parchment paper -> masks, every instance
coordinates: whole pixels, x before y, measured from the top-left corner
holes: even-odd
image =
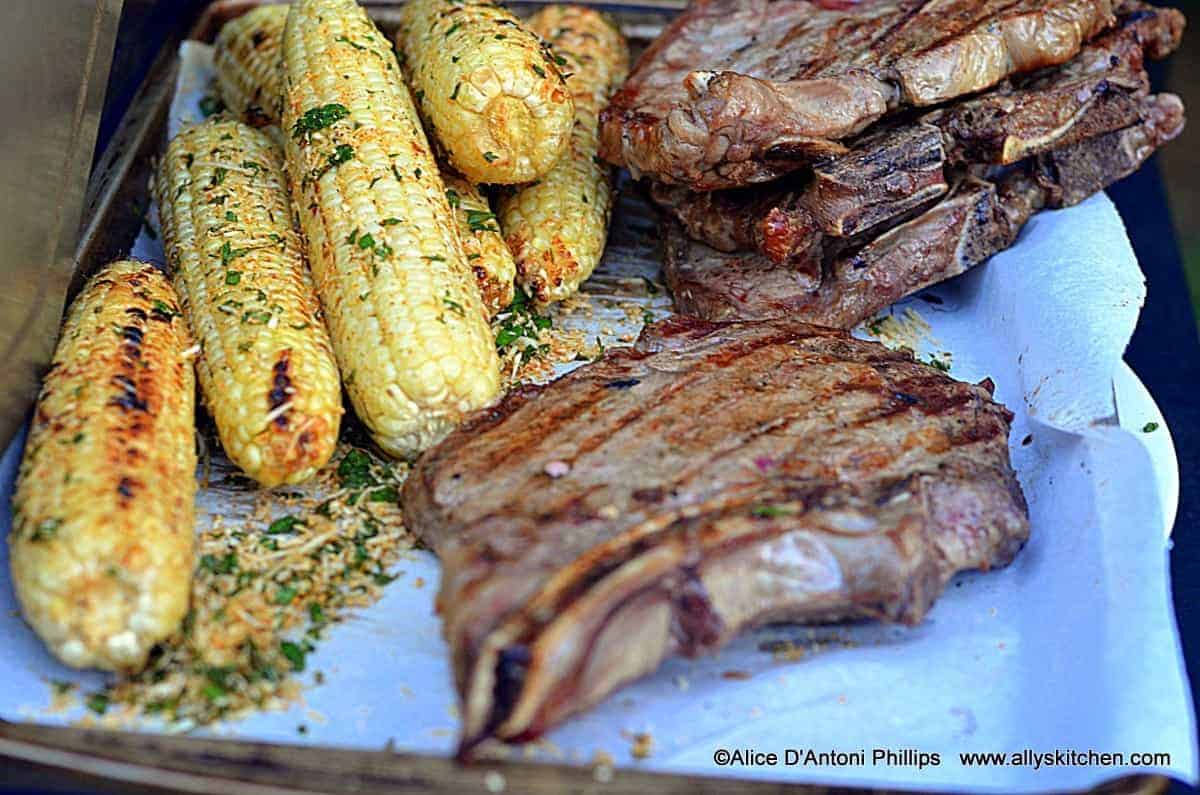
[[[1085,788],[1127,772],[1159,771],[1197,781],[1196,731],[1170,599],[1167,553],[1175,461],[1165,427],[1147,435],[1140,428],[1158,412],[1120,363],[1144,296],[1143,280],[1115,208],[1103,194],[1077,207],[1035,216],[1016,245],[972,272],[893,307],[898,318],[911,309],[931,326],[916,342],[920,356],[949,351],[955,378],[995,380],[997,397],[1015,411],[1012,456],[1030,504],[1033,538],[1006,570],[957,577],[923,624],[913,629],[870,624],[819,629],[772,627],[748,634],[715,657],[696,661],[676,660],[556,730],[526,753],[535,759],[586,763],[603,751],[619,766],[817,782],[1016,792]],[[381,602],[333,631],[309,658],[309,671],[323,670],[327,682],[306,690],[306,704],[212,729],[247,738],[291,742],[450,753],[458,725],[446,651],[432,608],[439,568],[429,553],[413,553]],[[654,230],[638,200],[626,194],[620,202],[604,266],[585,288],[597,310],[587,329],[612,346],[640,324],[610,301],[639,301],[659,317],[669,309],[667,296],[646,291],[642,277],[659,280]],[[54,662],[19,618],[0,562],[0,718],[58,722],[75,720],[80,714],[46,715],[49,677],[98,684],[99,675],[70,672]],[[1026,750],[1118,753],[1170,753],[1170,763],[1146,766],[965,766],[959,752],[1018,752]],[[212,70],[209,47],[188,42],[171,126],[193,119]],[[783,765],[788,749],[864,753],[865,765]],[[716,766],[712,758],[719,749],[776,752],[782,761],[775,766]],[[7,534],[8,500],[22,439],[16,440],[0,463],[3,532]],[[142,234],[133,253],[161,261],[161,245]],[[781,661],[760,646],[788,640],[801,652]],[[647,759],[634,759],[632,738],[642,732],[652,739]],[[901,752],[893,764],[872,764],[874,748]],[[939,755],[941,764],[918,766],[919,753]],[[1125,385],[1119,408],[1114,401],[1114,376]]]

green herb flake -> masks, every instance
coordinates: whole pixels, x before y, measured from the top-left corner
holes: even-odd
[[[1142,433],[1151,433],[1155,431],[1161,426],[1156,422],[1147,422],[1142,428]]]
[[[337,474],[343,488],[354,489],[359,489],[369,486],[378,485],[371,473],[371,460],[367,453],[353,448],[344,456],[337,469]]]
[[[376,502],[397,503],[399,499],[398,491],[393,486],[387,486],[368,492],[367,502]]]
[[[386,226],[391,226],[396,225],[401,223],[401,219],[393,217],[389,217],[381,220],[381,225]]]
[[[199,100],[199,108],[203,116],[207,118],[220,112],[225,109],[224,103],[218,98],[210,95],[206,95]]]
[[[485,151],[483,154],[485,161],[489,163],[493,162],[499,159],[499,156],[494,153],[490,151]]]
[[[273,600],[275,604],[280,606],[290,604],[294,599],[298,592],[296,588],[290,585],[280,587],[277,591]]]
[[[295,527],[302,524],[300,520],[293,516],[285,516],[273,521],[268,527],[266,532],[271,535],[293,533]]]
[[[231,286],[239,284],[241,280],[241,272],[233,270],[227,270],[225,274],[225,278],[224,280],[225,284]]]
[[[350,115],[350,111],[343,105],[331,103],[306,111],[294,125],[292,131],[293,139],[309,139],[314,132],[327,128]]]
[[[98,715],[104,715],[108,710],[110,703],[108,695],[102,692],[97,692],[89,695],[85,702],[88,709]]]
[[[330,154],[327,160],[327,164],[331,167],[335,167],[354,158],[355,153],[353,147],[347,144],[341,144],[336,147],[334,152]]]
[[[492,223],[496,220],[495,215],[491,212],[467,209],[467,224],[471,232],[497,232],[499,228]]]
[[[756,506],[752,511],[752,514],[757,517],[764,518],[770,518],[787,515],[791,515],[795,513],[793,509],[787,506],[767,505]]]
[[[303,647],[291,641],[283,641],[280,645],[280,651],[283,655],[291,664],[294,671],[299,672],[304,671],[305,663],[306,653]]]
[[[230,222],[234,222],[238,221],[238,216],[232,211],[226,211],[224,216],[226,221]]]
[[[29,537],[31,542],[39,543],[51,540],[56,534],[62,524],[62,520],[58,518],[52,518],[41,521],[37,524]]]

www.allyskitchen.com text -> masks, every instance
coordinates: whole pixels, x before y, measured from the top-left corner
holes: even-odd
[[[750,748],[718,748],[712,753],[715,765],[724,767],[897,767],[920,769],[936,767],[955,761],[963,767],[1024,767],[1036,770],[1055,767],[1168,767],[1171,763],[1170,753],[1162,752],[1103,752],[1092,749],[1054,749],[1044,750],[1024,749],[1007,752],[961,752],[951,755],[911,748],[895,749],[881,748],[845,750],[802,748],[789,748],[776,751]]]

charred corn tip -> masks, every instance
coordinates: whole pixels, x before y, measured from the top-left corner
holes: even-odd
[[[404,6],[397,42],[403,52],[406,70],[420,107],[453,168],[475,184],[513,184],[531,181],[546,173],[565,150],[574,118],[573,100],[556,61],[534,34],[501,5],[479,0],[413,0]]]
[[[475,185],[456,175],[443,170],[442,174],[448,200],[455,216],[466,260],[474,275],[483,301],[486,316],[490,319],[510,305],[514,299],[516,265],[499,229],[499,223],[487,199]]]
[[[328,461],[336,446],[341,411],[341,387],[331,345],[291,213],[280,150],[264,134],[236,121],[210,120],[185,129],[171,141],[159,168],[156,187],[164,245],[185,315],[202,351],[196,363],[204,399],[213,417],[226,455],[250,477],[267,487],[306,480]]]
[[[502,231],[516,261],[520,285],[540,303],[562,300],[574,293],[600,262],[604,249],[613,202],[612,169],[598,160],[598,114],[629,68],[628,47],[616,26],[600,13],[580,6],[549,6],[530,17],[529,27],[548,41],[556,59],[564,63],[575,104],[575,122],[567,152],[541,180],[508,193],[497,203]]]
[[[151,648],[177,630],[187,609],[193,563],[195,472],[193,367],[184,354],[192,344],[167,278],[147,262],[116,261],[90,280],[69,311],[33,416],[13,500],[13,524],[9,539],[12,579],[24,616],[55,655],[67,665],[129,671],[142,666]]]
[[[466,263],[440,175],[388,42],[353,0],[298,0],[292,7],[284,40],[288,90],[283,114],[290,184],[309,250],[310,261],[347,391],[358,415],[384,450],[395,456],[410,456],[441,439],[469,412],[492,401],[499,390],[499,363],[476,285]]]
[[[219,32],[215,42],[214,61],[217,83],[224,105],[244,122],[255,127],[278,125],[281,117],[283,87],[282,66],[282,41],[288,10],[287,5],[263,5],[225,23]]]

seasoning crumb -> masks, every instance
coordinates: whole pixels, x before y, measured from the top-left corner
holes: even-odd
[[[197,538],[197,565],[191,593],[191,608],[177,637],[162,645],[145,670],[86,694],[85,703],[115,729],[151,720],[171,731],[186,731],[260,711],[282,710],[301,700],[303,684],[299,676],[328,628],[351,611],[372,605],[392,578],[387,572],[415,543],[403,524],[400,509],[393,499],[408,472],[405,465],[380,460],[365,451],[343,443],[330,465],[286,500],[287,516],[280,515],[284,502],[277,493],[264,490],[251,495],[251,502],[235,502],[228,515],[211,511]],[[214,454],[208,456],[209,481],[200,497],[224,501],[223,488],[245,493],[232,465]],[[321,685],[326,675],[316,670],[311,682]],[[308,722],[324,723],[324,717],[310,712]],[[215,441],[205,440],[209,450],[220,450]]]
[[[593,770],[593,777],[598,783],[606,784],[612,781],[614,773],[614,759],[607,751],[599,750],[594,753],[592,760]]]
[[[747,680],[752,678],[752,675],[748,672],[740,670],[728,670],[723,672],[721,675],[723,679],[742,681]]]
[[[506,780],[502,773],[495,770],[487,772],[484,777],[484,785],[488,792],[493,793],[502,793],[506,788]]]
[[[623,731],[622,734],[631,741],[632,745],[630,751],[633,758],[639,760],[648,758],[652,754],[654,742],[652,735],[647,732],[643,732],[631,733]]]
[[[1030,445],[1033,441],[1033,434],[1027,434],[1023,439],[1021,443],[1022,446],[1026,446]]]
[[[564,461],[556,460],[547,463],[544,468],[545,474],[551,478],[556,479],[564,476],[569,473],[571,468],[569,464]]]

